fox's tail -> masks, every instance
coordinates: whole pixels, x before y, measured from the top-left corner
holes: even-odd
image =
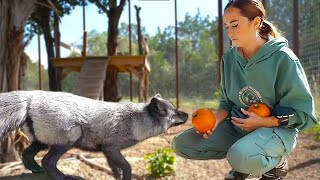
[[[0,139],[7,135],[8,132],[13,130],[19,127],[25,120],[27,116],[28,100],[26,97],[22,97],[16,92],[11,92],[7,93],[1,93],[0,96]]]

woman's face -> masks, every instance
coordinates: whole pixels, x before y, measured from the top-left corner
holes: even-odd
[[[224,25],[227,31],[229,37],[232,42],[232,44],[238,47],[240,47],[249,46],[251,41],[255,38],[256,38],[258,26],[257,26],[255,20],[251,21],[240,13],[240,9],[233,7],[228,7],[225,11],[223,17]]]

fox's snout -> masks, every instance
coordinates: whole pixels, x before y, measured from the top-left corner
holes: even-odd
[[[188,114],[184,112],[180,111],[177,111],[176,113],[178,117],[177,119],[176,117],[176,122],[171,126],[176,126],[186,123],[186,122],[188,119]]]
[[[184,123],[188,120],[188,114],[184,112],[181,111],[177,114],[179,114],[179,116]]]

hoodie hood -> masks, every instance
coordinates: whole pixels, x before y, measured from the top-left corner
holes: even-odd
[[[279,50],[284,47],[288,47],[288,42],[285,38],[281,37],[279,37],[270,40],[263,45],[259,50],[252,58],[248,63],[238,51],[237,47],[234,47],[233,49],[233,53],[234,53],[236,58],[241,65],[244,66],[249,67],[251,66],[267,59],[275,52]]]

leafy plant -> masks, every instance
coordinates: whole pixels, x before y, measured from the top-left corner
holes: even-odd
[[[313,130],[313,136],[314,140],[319,141],[320,141],[320,124],[317,124],[317,125],[313,127],[312,132]]]
[[[175,175],[174,162],[175,164],[176,158],[173,154],[172,156],[173,150],[171,149],[163,148],[159,148],[156,152],[144,155],[144,159],[148,161],[147,169],[152,177],[157,177],[155,178],[173,175]]]

